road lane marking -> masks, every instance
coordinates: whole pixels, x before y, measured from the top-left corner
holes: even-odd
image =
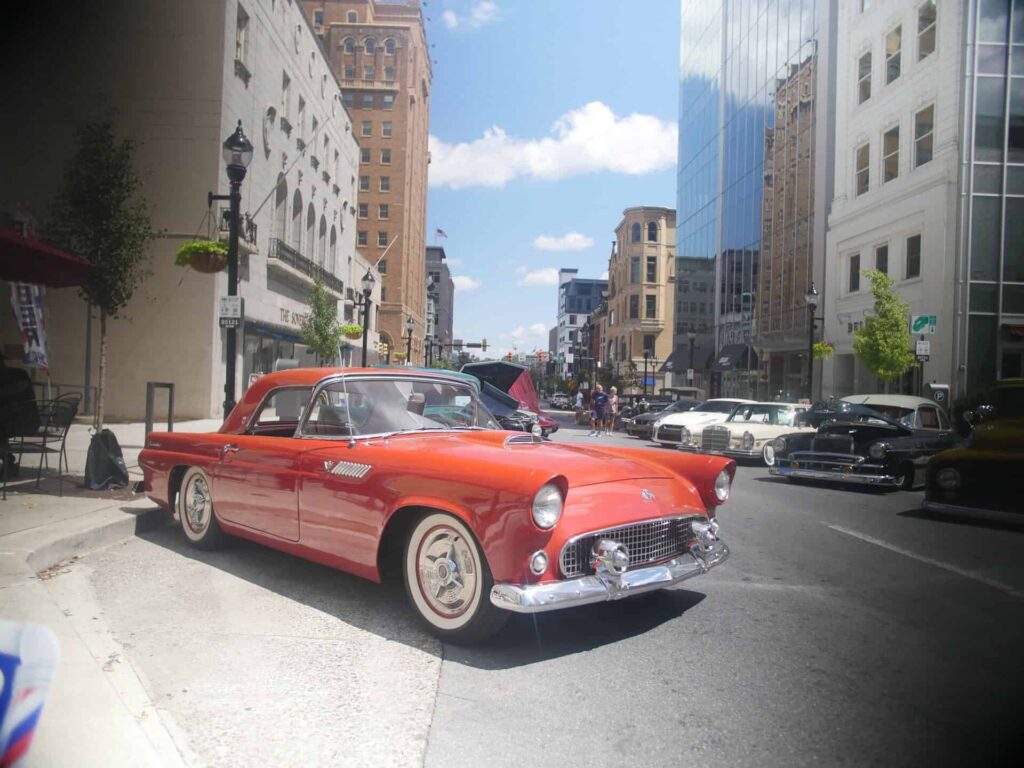
[[[840,526],[824,523],[827,527],[838,532],[851,536],[910,558],[942,569],[997,589],[1018,599],[1024,599],[1024,593],[1010,585],[988,577],[975,571],[968,570],[948,563],[924,556],[865,534]]]

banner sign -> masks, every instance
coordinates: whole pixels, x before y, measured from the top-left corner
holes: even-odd
[[[21,334],[24,347],[23,364],[27,367],[49,370],[48,364],[43,306],[44,294],[41,286],[23,283],[10,283],[10,297],[12,306]]]

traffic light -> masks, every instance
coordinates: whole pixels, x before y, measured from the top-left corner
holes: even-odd
[[[506,356],[507,360],[511,362],[513,358],[512,352],[508,352]]]
[[[482,352],[486,352],[488,347],[487,341],[486,338],[483,338],[481,347],[482,351]]]

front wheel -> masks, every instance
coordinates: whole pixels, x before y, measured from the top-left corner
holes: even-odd
[[[912,491],[914,487],[915,472],[913,464],[907,463],[903,463],[898,469],[894,477],[894,483],[899,490]]]
[[[457,517],[438,512],[425,514],[412,528],[406,543],[403,572],[408,597],[419,618],[434,635],[445,641],[457,644],[476,643],[496,633],[508,619],[508,614],[492,605],[489,597],[493,579],[483,553],[469,529]]]
[[[204,471],[197,467],[191,467],[186,472],[182,480],[177,498],[177,512],[182,529],[190,544],[200,549],[207,550],[217,549],[223,545],[226,538],[214,515],[213,499],[208,477]]]

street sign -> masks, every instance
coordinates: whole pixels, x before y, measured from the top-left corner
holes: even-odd
[[[574,357],[573,353],[566,353],[564,357],[567,364],[572,364],[574,361]]]
[[[919,357],[926,357],[930,356],[930,341],[924,340],[918,340],[916,343],[916,355]]]
[[[655,377],[650,376],[643,379],[643,386],[654,386],[656,382]]]
[[[241,326],[244,315],[243,299],[239,296],[222,296],[219,300],[219,325],[223,328],[237,328]]]
[[[935,334],[937,325],[937,315],[912,315],[910,321],[910,328],[912,333],[919,334]]]
[[[686,380],[692,382],[694,378],[694,369],[690,368],[686,370]]]

